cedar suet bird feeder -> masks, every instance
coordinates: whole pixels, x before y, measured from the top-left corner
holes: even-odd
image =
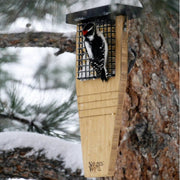
[[[137,0],[128,1],[132,4],[122,4],[120,0],[106,0],[105,3],[98,3],[98,7],[93,5],[86,7],[87,3],[89,5],[91,1],[82,2],[84,9],[74,11],[66,15],[66,22],[68,23],[77,25],[76,43],[76,86],[80,124],[81,140],[82,144],[83,160],[85,176],[88,177],[101,177],[112,176],[114,175],[118,146],[123,104],[127,81],[128,57],[128,19],[136,18],[142,8],[141,3]],[[82,31],[84,26],[90,22],[95,24],[97,29],[102,32],[108,45],[108,55],[107,62],[108,82],[102,82],[91,65],[90,60],[83,41],[83,35]]]

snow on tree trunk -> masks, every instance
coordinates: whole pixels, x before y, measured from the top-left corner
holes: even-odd
[[[81,180],[85,179],[79,174],[81,174],[81,170],[77,170],[76,172],[71,172],[71,168],[64,169],[64,166],[63,161],[57,160],[50,160],[46,158],[42,153],[41,155],[41,151],[35,153],[38,155],[32,154],[31,156],[27,156],[29,152],[31,152],[32,148],[16,148],[16,149],[4,151],[1,151],[0,156],[0,178],[5,178],[9,177],[16,178],[29,178],[55,180],[60,179],[64,180],[68,179],[75,180]]]
[[[179,153],[178,128],[179,123],[178,116],[178,110],[179,104],[178,100],[179,82],[178,65],[177,61],[178,57],[178,30],[178,14],[174,15],[168,14],[164,9],[164,13],[170,21],[165,22],[164,29],[170,32],[168,35],[164,36],[162,27],[157,18],[146,8],[144,16],[139,19],[130,21],[129,38],[129,46],[135,50],[137,54],[137,60],[135,65],[128,77],[127,93],[125,100],[123,116],[121,124],[119,147],[119,151],[115,174],[113,178],[99,178],[102,180],[170,180],[178,180],[178,151]]]
[[[82,160],[81,145],[77,143],[70,142],[53,137],[51,137],[35,133],[19,132],[5,132],[0,134],[0,178],[11,178],[9,177],[18,178],[28,178],[54,180],[85,180],[82,174],[83,173]]]

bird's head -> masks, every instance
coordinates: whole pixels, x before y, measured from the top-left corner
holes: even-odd
[[[95,30],[95,24],[91,23],[89,23],[85,25],[82,31],[84,37],[85,35],[85,37],[92,36],[94,34]]]

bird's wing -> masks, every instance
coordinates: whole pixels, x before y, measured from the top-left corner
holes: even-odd
[[[95,58],[93,56],[91,45],[86,41],[84,42],[86,50],[90,59],[91,59]]]
[[[108,45],[106,40],[102,32],[98,31],[97,32],[98,36],[100,36],[103,41],[104,47],[104,51],[105,49],[104,54],[104,66],[106,66],[108,54]]]

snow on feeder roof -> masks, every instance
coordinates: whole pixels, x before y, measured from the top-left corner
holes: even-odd
[[[108,16],[112,18],[118,15],[122,15],[126,16],[130,19],[137,17],[139,15],[142,8],[142,5],[139,0],[98,0],[100,1],[94,0],[85,0],[87,1],[82,0],[77,3],[71,6],[67,15],[66,16],[66,22],[72,24],[76,24],[80,22],[85,21],[89,19],[93,19],[99,17],[106,17]]]

